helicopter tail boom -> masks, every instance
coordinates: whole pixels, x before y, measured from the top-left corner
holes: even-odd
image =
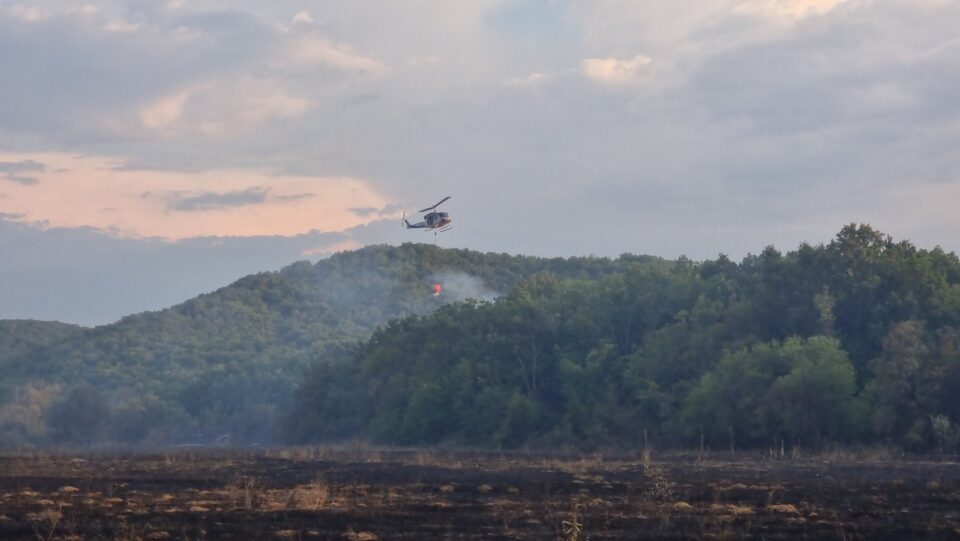
[[[426,222],[420,222],[415,224],[411,224],[410,222],[405,219],[405,213],[402,222],[402,226],[408,229],[413,228],[428,228]]]
[[[420,228],[425,227],[425,223],[410,224],[410,223],[405,217],[405,213],[404,211],[402,219],[402,223],[401,225],[408,229],[411,228]]]

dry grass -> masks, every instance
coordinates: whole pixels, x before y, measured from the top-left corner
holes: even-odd
[[[767,511],[775,513],[798,515],[800,513],[797,507],[791,504],[771,504],[766,507]]]
[[[368,534],[391,539],[381,525],[397,519],[402,528],[424,527],[421,538],[484,532],[493,536],[572,539],[629,536],[629,531],[682,532],[683,537],[733,539],[788,527],[812,538],[836,538],[869,531],[870,522],[887,513],[903,522],[901,510],[909,504],[912,520],[922,524],[915,532],[934,531],[946,538],[960,522],[941,509],[960,502],[960,475],[946,463],[923,463],[916,467],[856,462],[757,460],[738,455],[737,460],[675,459],[658,453],[657,460],[596,453],[584,456],[550,456],[498,453],[487,454],[413,450],[385,451],[356,446],[299,448],[283,452],[270,450],[220,455],[208,452],[180,451],[145,457],[19,457],[0,464],[0,538],[7,528],[26,528],[37,539],[67,539],[86,530],[77,517],[110,517],[110,536],[121,539],[201,538],[198,529],[185,533],[190,524],[227,524],[235,520],[245,521],[258,538],[349,538],[346,524],[355,526],[354,536]],[[23,483],[22,479],[51,478],[43,484]],[[327,524],[339,524],[337,531],[316,529]],[[863,496],[850,496],[852,487],[862,487]],[[924,502],[934,511],[917,510],[917,501]]]

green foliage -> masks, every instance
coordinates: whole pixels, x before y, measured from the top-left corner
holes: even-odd
[[[777,341],[767,344],[761,344],[724,355],[713,370],[706,373],[688,395],[684,409],[681,414],[691,437],[698,433],[705,433],[714,441],[723,441],[731,428],[737,441],[758,442],[767,440],[767,434],[771,432],[773,412],[770,407],[769,398],[771,386],[778,379],[789,372],[790,366]]]
[[[90,385],[79,385],[74,387],[51,406],[45,413],[46,424],[50,427],[57,441],[66,443],[81,444],[88,444],[99,441],[109,421],[110,410],[103,394],[97,389]]]
[[[696,444],[702,434],[712,446],[765,446],[778,439],[811,446],[873,440],[887,441],[917,449],[928,449],[953,437],[952,426],[960,420],[960,332],[954,329],[960,318],[960,259],[939,249],[921,250],[862,225],[848,225],[828,244],[782,253],[771,246],[737,264],[724,256],[697,264],[685,259],[670,264],[621,258],[612,272],[577,273],[533,272],[496,303],[455,303],[431,314],[389,323],[337,365],[335,388],[354,388],[348,415],[335,436],[405,444],[449,442],[500,447],[559,444],[586,447],[639,444],[645,433],[663,445]],[[329,425],[339,422],[345,409],[308,391],[325,384],[308,377],[300,389],[296,419],[322,419],[291,424],[299,442],[326,439]]]
[[[954,328],[942,328],[935,334],[929,332],[922,321],[910,320],[895,324],[883,338],[881,354],[869,364],[872,379],[867,383],[865,393],[872,405],[873,430],[884,440],[914,449],[928,448],[942,438],[942,419],[939,426],[934,426],[933,419],[939,416],[954,422],[958,420],[956,406],[958,389],[956,375],[960,365],[960,355],[957,348],[960,338]]]
[[[399,445],[450,443],[491,447],[640,445],[646,436],[660,446],[697,444],[702,434],[713,447],[767,445],[777,438],[812,446],[877,440],[920,451],[955,445],[960,408],[960,259],[940,249],[922,250],[863,225],[850,224],[827,245],[805,245],[784,254],[771,246],[736,263],[725,256],[702,262],[645,257],[547,259],[440,249],[428,245],[375,246],[244,278],[227,287],[160,312],[138,314],[93,330],[44,322],[0,322],[0,439],[17,444],[115,442],[147,444],[214,440],[226,434],[235,442],[370,440]],[[93,430],[71,431],[84,411]],[[431,294],[436,280],[448,285],[439,300]]]
[[[781,356],[785,357],[790,365],[790,371],[776,380],[771,386],[768,397],[768,406],[773,413],[779,432],[794,440],[816,443],[849,440],[856,436],[858,405],[856,398],[857,390],[854,368],[837,340],[820,336],[803,341],[795,339],[788,340],[781,348]]]
[[[634,265],[669,265],[658,258],[633,256],[616,260],[596,258],[550,259],[440,249],[432,245],[408,244],[400,247],[376,246],[337,255],[314,264],[299,262],[278,271],[246,276],[231,285],[163,311],[133,315],[110,325],[90,329],[56,323],[29,321],[0,321],[0,406],[20,400],[30,388],[60,384],[66,389],[84,383],[109,397],[110,423],[99,435],[100,440],[132,443],[209,442],[227,434],[233,442],[270,442],[277,436],[279,413],[290,411],[295,386],[313,364],[329,365],[334,377],[323,376],[323,368],[311,373],[311,380],[342,381],[334,361],[379,326],[404,316],[429,313],[445,303],[479,295],[491,296],[508,291],[522,279],[544,270],[563,278],[592,280]],[[33,418],[33,408],[7,408],[10,432],[0,432],[0,441],[41,443],[74,440],[73,435],[40,427],[27,428],[14,417]],[[346,436],[352,413],[342,410],[329,424],[306,412],[303,419],[314,423],[310,434],[333,438]],[[324,411],[350,399],[350,391],[319,383],[314,389],[324,389],[322,404]],[[434,281],[465,276],[469,287],[451,285],[439,300],[431,294]],[[423,432],[418,416],[404,428],[403,434]],[[413,440],[413,435],[398,436],[398,441]]]

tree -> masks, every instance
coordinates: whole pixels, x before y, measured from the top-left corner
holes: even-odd
[[[792,339],[783,344],[779,352],[791,366],[789,373],[779,378],[771,385],[767,400],[770,410],[778,421],[780,433],[799,440],[818,443],[850,439],[856,434],[857,410],[856,396],[857,390],[854,368],[837,340],[820,336],[806,340]]]
[[[924,447],[929,441],[928,419],[919,401],[922,370],[928,365],[929,353],[925,340],[923,323],[919,321],[905,321],[893,326],[883,341],[882,355],[869,364],[873,377],[866,389],[873,411],[872,421],[875,432],[886,441],[897,443],[913,448]]]
[[[780,353],[780,343],[773,341],[725,354],[714,369],[703,376],[687,397],[682,414],[682,422],[686,436],[690,440],[702,433],[718,442],[728,437],[731,431],[738,442],[757,443],[765,441],[770,431],[769,427],[771,414],[768,410],[768,398],[770,387],[775,380],[789,371],[789,367]]]
[[[451,400],[448,392],[442,385],[431,381],[419,385],[411,395],[410,400],[404,413],[399,439],[399,443],[421,443],[434,444],[446,438],[457,429],[458,425],[451,409]]]
[[[87,384],[81,384],[71,388],[64,397],[56,401],[44,414],[46,424],[51,428],[53,440],[58,443],[83,444],[89,444],[99,441],[109,422],[110,409],[104,397],[100,391],[91,385]]]
[[[538,407],[532,399],[519,393],[515,393],[509,400],[505,418],[494,436],[497,443],[501,446],[507,448],[516,448],[528,442],[538,435]]]
[[[771,436],[789,437],[818,442],[849,437],[856,422],[855,394],[856,390],[853,368],[837,340],[817,335],[808,339],[792,338],[782,343],[774,341],[728,353],[722,357],[715,369],[706,374],[688,396],[682,415],[688,439],[702,432],[718,442],[728,438],[730,429],[739,443],[756,444],[768,441]]]

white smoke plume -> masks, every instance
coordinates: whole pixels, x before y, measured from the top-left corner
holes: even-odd
[[[442,286],[441,298],[448,302],[456,302],[471,299],[483,301],[493,301],[502,295],[484,285],[480,278],[462,272],[448,271],[433,275],[434,281]]]

